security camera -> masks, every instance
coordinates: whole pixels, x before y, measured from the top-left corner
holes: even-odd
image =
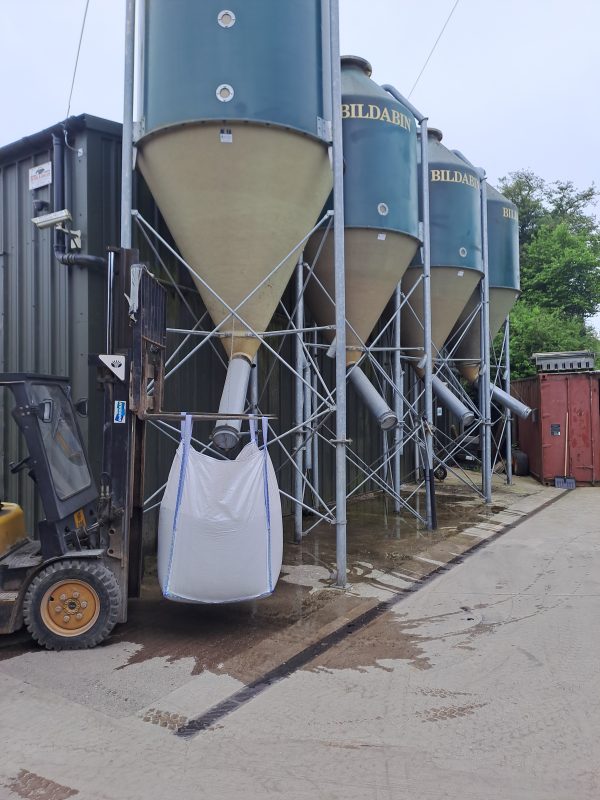
[[[59,225],[65,222],[72,221],[71,213],[66,209],[58,211],[32,218],[32,222],[40,229],[43,229]]]

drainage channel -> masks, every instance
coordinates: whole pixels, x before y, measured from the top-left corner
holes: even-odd
[[[318,656],[364,628],[400,603],[405,599],[457,565],[462,563],[470,556],[555,503],[564,495],[564,491],[549,500],[523,518],[516,520],[487,538],[476,543],[461,555],[455,557],[414,582],[412,586],[402,590],[388,600],[379,602],[349,622],[310,645],[265,674],[242,688],[196,717],[189,720],[174,731],[174,735],[183,739],[189,739],[208,729],[276,684],[287,678],[305,666]]]

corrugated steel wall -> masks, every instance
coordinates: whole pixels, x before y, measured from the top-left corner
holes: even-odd
[[[0,151],[0,332],[2,339],[0,370],[5,371],[27,371],[70,375],[74,398],[90,398],[89,418],[82,425],[95,475],[99,475],[102,423],[101,394],[96,387],[95,370],[88,366],[88,354],[105,351],[105,277],[99,268],[63,267],[52,256],[52,230],[38,231],[31,222],[34,198],[28,188],[28,168],[51,160],[51,129]],[[71,121],[66,163],[66,206],[73,215],[73,228],[82,230],[82,251],[101,256],[107,247],[119,242],[121,126],[86,115]],[[216,411],[225,374],[220,343],[206,346],[175,373],[166,386],[166,407],[175,410]],[[145,240],[134,225],[134,243],[140,250],[140,257],[168,286],[168,318],[170,327],[191,328],[205,310],[186,269],[159,246],[159,251],[187,303],[187,308],[163,271]],[[278,415],[272,426],[277,433],[293,425],[293,383],[291,373],[262,347],[259,359],[259,384],[261,411]],[[24,455],[6,398],[0,398],[4,435],[0,471],[2,496],[23,504],[31,524],[40,510],[35,506],[33,485],[26,475],[10,476],[7,463]],[[370,463],[381,453],[381,431],[349,390],[348,434],[361,458]],[[176,442],[150,429],[147,448],[146,497],[166,481]],[[145,218],[168,239],[169,233],[142,179],[135,186],[135,204]],[[333,447],[321,445],[321,496],[327,499],[334,497],[335,471]],[[293,471],[278,446],[271,449],[281,488],[291,494]],[[36,190],[34,199],[47,201],[52,210],[52,186]],[[280,351],[289,363],[293,358],[293,344],[289,336]],[[197,423],[194,435],[206,440],[211,428]],[[350,487],[360,482],[360,473],[349,464]],[[169,335],[169,353],[181,342],[181,336]],[[332,363],[324,366],[329,386],[333,385]],[[286,327],[283,314],[271,323],[278,329]],[[293,448],[293,437],[282,442],[289,451]],[[199,341],[196,337],[184,348],[186,352]],[[149,529],[153,529],[154,515],[149,514]],[[368,492],[374,488],[369,482],[361,489]],[[286,306],[291,309],[291,301],[286,294]],[[270,339],[275,348],[280,342]],[[283,508],[290,512],[288,501]]]

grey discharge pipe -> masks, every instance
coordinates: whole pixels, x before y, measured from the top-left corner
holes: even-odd
[[[499,387],[495,385],[491,387],[491,395],[493,400],[523,419],[527,419],[532,414],[532,409]]]
[[[348,378],[355,390],[369,410],[377,420],[382,430],[389,430],[398,424],[397,418],[384,399],[369,380],[360,367],[352,366],[348,373]]]
[[[473,423],[475,415],[442,381],[438,376],[434,375],[432,379],[432,390],[439,402],[447,409],[459,419],[463,430]]]
[[[234,357],[229,364],[219,407],[219,413],[226,414],[243,414],[246,404],[246,400],[251,369],[251,363],[244,357]],[[212,438],[216,446],[223,450],[230,450],[239,443],[242,420],[228,419],[216,423]]]

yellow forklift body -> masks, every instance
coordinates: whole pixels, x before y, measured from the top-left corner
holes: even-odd
[[[6,502],[2,502],[0,508],[0,557],[7,552],[17,543],[26,539],[25,522],[23,511],[20,506],[14,503]]]

